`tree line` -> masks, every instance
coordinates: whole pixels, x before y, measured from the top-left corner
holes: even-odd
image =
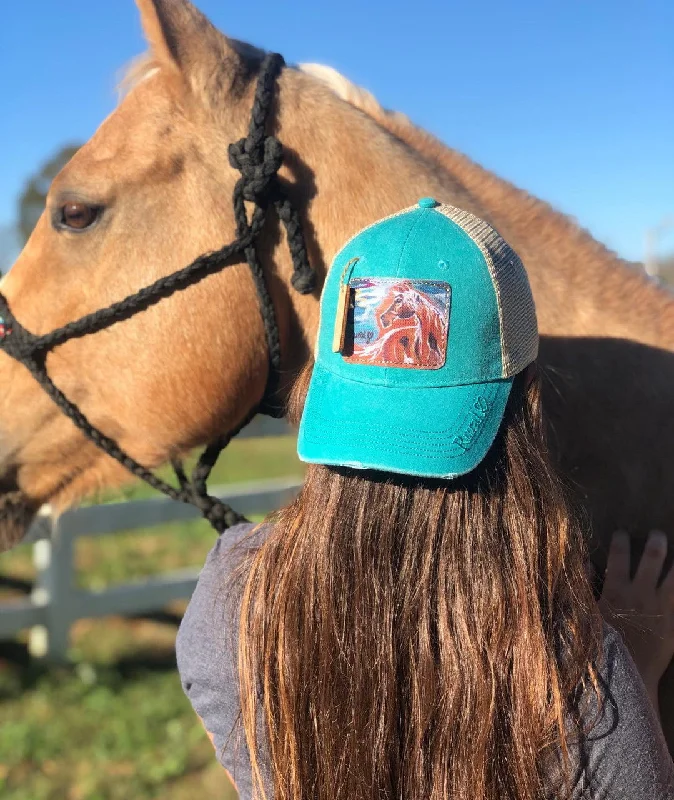
[[[79,149],[80,145],[76,144],[64,145],[40,167],[27,181],[18,199],[17,208],[17,219],[15,224],[0,226],[0,272],[5,272],[11,265],[20,251],[28,240],[44,209],[49,188],[54,178]]]

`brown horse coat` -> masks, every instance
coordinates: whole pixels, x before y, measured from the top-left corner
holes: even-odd
[[[476,214],[492,223],[524,259],[533,288],[543,335],[541,352],[553,446],[564,471],[588,510],[596,540],[603,542],[617,525],[641,537],[653,526],[674,533],[674,499],[668,474],[674,434],[670,411],[674,400],[674,306],[673,299],[555,210],[476,165],[400,117],[383,112],[375,101],[341,96],[315,76],[289,68],[280,80],[275,129],[288,151],[282,176],[304,214],[312,263],[322,275],[337,250],[357,229],[430,195]],[[2,288],[19,320],[35,333],[47,331],[127,295],[235,237],[230,198],[236,175],[227,162],[227,144],[244,135],[250,110],[258,51],[225,38],[186,0],[136,0],[153,56],[136,68],[121,104],[53,182],[45,213]],[[139,460],[154,467],[234,426],[263,393],[267,366],[263,332],[251,279],[242,263],[101,334],[68,343],[47,358],[54,382],[78,403],[91,420]],[[0,545],[16,542],[42,502],[61,509],[100,488],[125,481],[125,471],[90,444],[50,402],[22,367],[0,352]],[[268,224],[261,249],[279,319],[284,354],[282,392],[287,393],[300,366],[308,359],[317,327],[318,299],[289,292],[290,266],[277,224]],[[62,224],[64,205],[74,202],[101,210],[88,230],[75,231]],[[665,728],[674,742],[674,671],[664,685]]]

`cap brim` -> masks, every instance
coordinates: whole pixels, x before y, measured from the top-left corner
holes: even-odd
[[[483,460],[494,441],[504,415],[513,380],[508,379],[485,383],[450,387],[398,388],[354,381],[335,375],[317,364],[314,368],[298,437],[298,453],[301,461],[430,477],[452,478],[470,472]]]

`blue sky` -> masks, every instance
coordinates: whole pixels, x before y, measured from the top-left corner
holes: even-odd
[[[554,2],[539,0],[484,0],[480,3],[396,0],[345,0],[328,4],[311,1],[233,3],[229,0],[198,0],[197,5],[227,34],[282,53],[290,62],[315,61],[332,65],[374,93],[385,106],[399,110],[479,162],[577,218],[596,237],[628,259],[641,259],[646,230],[674,212],[674,4],[669,0],[605,0]],[[59,3],[52,0],[23,0],[3,3],[0,36],[0,228],[14,218],[16,199],[27,176],[65,142],[86,140],[116,104],[115,81],[120,67],[145,48],[134,0],[103,0],[91,3]],[[662,250],[674,250],[673,231],[661,243]]]

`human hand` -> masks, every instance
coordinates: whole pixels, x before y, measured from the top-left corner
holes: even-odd
[[[605,619],[621,633],[657,709],[657,690],[659,682],[674,654],[674,565],[669,571],[658,588],[658,582],[660,578],[668,547],[667,537],[661,531],[652,531],[649,535],[634,578],[630,580],[630,538],[623,530],[613,534],[608,556],[605,579],[599,605]]]

